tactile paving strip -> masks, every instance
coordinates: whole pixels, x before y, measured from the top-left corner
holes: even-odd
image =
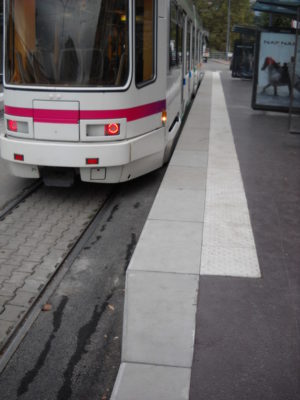
[[[206,202],[204,220],[203,242],[201,262],[201,275],[215,275],[245,277],[257,278],[261,276],[250,220],[248,207],[236,152],[230,123],[219,73],[214,73],[213,80],[213,86],[208,168],[206,191]]]

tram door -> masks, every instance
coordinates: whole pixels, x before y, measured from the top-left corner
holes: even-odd
[[[185,15],[184,30],[184,42],[183,65],[183,107],[185,108],[188,102],[190,97],[191,87],[191,75],[192,77],[191,70],[191,23],[189,19]]]
[[[187,81],[187,76],[186,72],[187,68],[186,62],[187,58],[186,56],[187,48],[187,15],[183,13],[183,43],[182,64],[182,78],[183,76],[182,83],[182,110],[183,112],[186,105],[187,99],[187,92],[188,88]]]
[[[186,51],[186,70],[187,90],[187,94],[188,98],[190,98],[191,92],[191,82],[192,78],[191,63],[191,56],[192,50],[191,52],[192,44],[191,36],[192,32],[192,23],[189,19],[187,22],[187,37],[186,44],[187,42]]]
[[[181,114],[183,114],[185,105],[184,84],[184,71],[185,65],[184,61],[185,43],[185,24],[186,16],[184,12],[183,11],[179,11],[178,16],[178,42],[180,51],[179,52],[180,61],[181,69],[181,83],[182,81],[181,88]]]

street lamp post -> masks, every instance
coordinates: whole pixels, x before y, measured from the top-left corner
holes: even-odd
[[[231,0],[228,0],[228,5],[227,22],[227,31],[226,48],[226,58],[228,61],[229,57],[228,55],[230,48],[230,22],[231,4]]]

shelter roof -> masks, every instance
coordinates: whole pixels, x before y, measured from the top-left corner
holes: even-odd
[[[270,5],[278,6],[289,7],[295,8],[300,7],[300,0],[257,0],[258,3],[262,3]]]
[[[290,4],[288,6],[278,5],[279,3],[283,4],[284,0],[273,0],[273,2],[270,0],[257,0],[251,8],[255,11],[264,12],[283,15],[292,17],[296,17],[297,15],[297,8],[300,7],[300,1],[295,1],[293,6],[291,6],[292,1],[290,0],[286,0],[287,1],[285,2]],[[277,4],[274,3],[276,2]]]
[[[232,31],[238,33],[247,35],[252,36],[256,34],[257,28],[256,27],[246,26],[238,25],[234,25],[232,29]]]

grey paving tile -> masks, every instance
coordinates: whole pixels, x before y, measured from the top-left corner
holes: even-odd
[[[33,303],[36,296],[34,293],[30,292],[24,291],[23,287],[22,290],[18,290],[14,298],[9,301],[9,304],[14,305],[26,307],[28,307]]]
[[[8,279],[11,275],[13,271],[13,266],[11,265],[6,264],[2,262],[1,261],[0,270],[0,283],[2,279],[3,280]]]
[[[197,167],[207,168],[208,158],[208,153],[207,151],[181,150],[175,150],[175,151],[170,162],[170,165],[180,166]]]
[[[181,136],[182,138],[187,137],[192,137],[192,136],[196,139],[208,139],[209,137],[209,122],[208,122],[205,127],[205,124],[201,124],[199,116],[195,110],[192,115],[190,112],[189,117],[184,126]]]
[[[42,268],[39,266],[38,266],[35,271],[30,277],[32,279],[37,281],[41,281],[43,283],[47,282],[51,277],[55,271],[55,268]]]
[[[26,279],[24,286],[21,289],[27,292],[35,293],[35,294],[40,292],[43,288],[44,287],[44,283],[40,280],[29,279],[32,277]]]
[[[11,298],[11,296],[9,295],[4,295],[2,292],[2,290],[0,290],[0,313],[4,311],[5,304],[7,304],[7,303]]]
[[[33,273],[38,264],[37,262],[24,261],[20,267],[18,267],[18,271],[20,272],[24,272]]]
[[[9,336],[9,334],[13,331],[14,327],[14,323],[6,321],[1,321],[0,319],[0,348],[4,345],[6,341]]]
[[[173,166],[169,166],[164,178],[161,188],[181,189],[198,190],[205,190],[206,184],[206,168],[197,168],[187,167]]]
[[[126,363],[122,363],[119,372],[115,387],[110,400],[184,400],[188,400],[189,396],[190,374],[190,368],[177,368],[148,365]]]
[[[31,274],[24,272],[23,272],[14,271],[10,277],[10,278],[5,281],[8,283],[15,284],[16,286],[21,287],[24,283],[25,279]]]
[[[194,222],[165,221],[157,220],[148,220],[141,235],[128,269],[131,270],[142,270],[151,271],[170,272],[186,274],[198,274],[200,269],[201,249],[203,224]]]
[[[18,250],[17,250],[15,254],[18,255],[23,256],[25,258],[30,255],[30,254],[33,250],[33,247],[27,246],[23,246],[25,245],[21,246],[20,246]]]
[[[158,193],[153,206],[149,215],[149,219],[156,219],[167,220],[180,221],[203,222],[205,199],[205,191],[184,190],[174,189],[160,189]]]
[[[192,363],[195,327],[195,317],[198,289],[199,275],[170,274],[129,271],[127,275],[127,286],[124,322],[122,359],[126,362],[134,362],[169,366],[190,367]]]
[[[23,317],[26,312],[26,308],[24,307],[6,304],[4,308],[4,310],[0,315],[0,324],[2,323],[2,319],[3,320],[7,322],[17,322]]]
[[[200,136],[197,137],[196,135],[192,136],[193,135],[186,136],[188,135],[185,135],[181,136],[178,142],[177,147],[178,150],[194,150],[207,151],[209,146],[209,140]]]
[[[10,298],[14,297],[14,294],[18,287],[16,284],[13,284],[5,282],[1,285],[0,290],[0,296],[8,296]]]
[[[14,256],[9,257],[6,262],[6,264],[14,266],[18,266],[22,265],[22,263],[24,259],[24,257],[22,256],[16,255],[12,255]]]

